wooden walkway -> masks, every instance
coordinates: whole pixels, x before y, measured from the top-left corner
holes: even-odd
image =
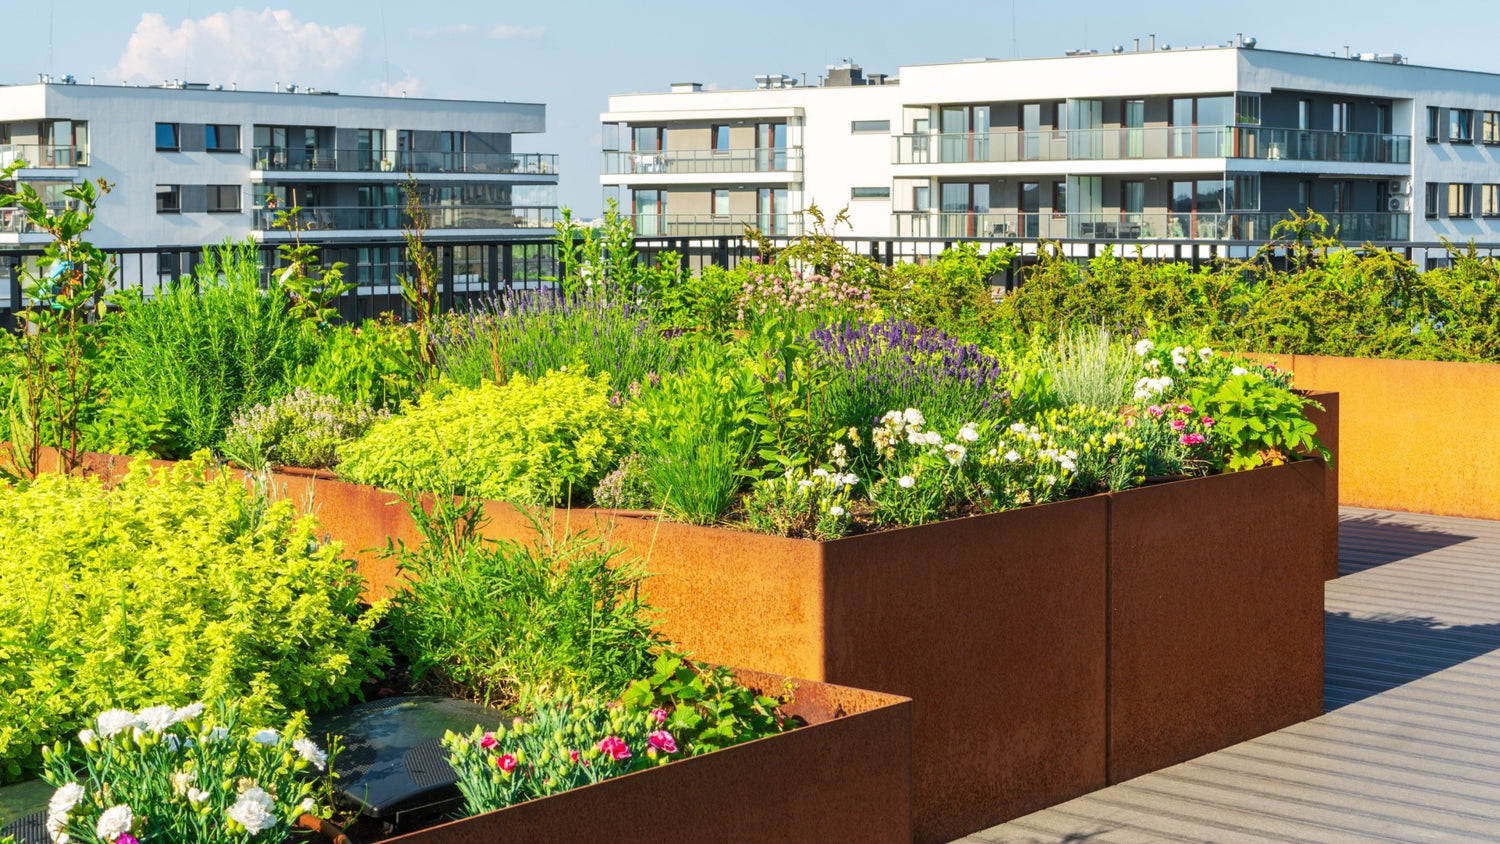
[[[1073,800],[961,839],[962,844],[1041,842],[1401,842],[1500,841],[1500,523],[1347,508],[1341,514],[1339,579],[1326,585],[1325,716]]]

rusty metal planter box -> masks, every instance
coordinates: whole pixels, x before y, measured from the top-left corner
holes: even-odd
[[[391,839],[404,844],[486,844],[503,841],[568,843],[591,840],[615,842],[810,842],[847,841],[905,844],[911,840],[910,794],[911,701],[900,697],[800,680],[790,711],[809,723],[792,731]],[[780,689],[783,677],[737,670],[742,683],[773,693]]]

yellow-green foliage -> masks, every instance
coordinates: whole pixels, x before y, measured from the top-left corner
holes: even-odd
[[[207,481],[200,461],[153,473],[143,462],[112,490],[92,479],[47,474],[26,485],[0,486],[0,784],[37,771],[41,764],[40,746],[74,733],[101,710],[224,698],[241,702],[246,717],[261,718],[282,710],[321,709],[344,704],[388,657],[371,639],[376,613],[359,614],[360,583],[333,545],[317,545],[314,521],[298,517],[289,501],[267,504],[227,477]]]
[[[430,392],[400,415],[374,425],[365,437],[343,448],[339,474],[348,480],[398,490],[450,490],[456,494],[520,502],[555,502],[587,493],[614,464],[628,433],[629,421],[625,411],[611,406],[608,379],[579,372],[555,371],[534,380],[519,375],[501,387],[488,382],[476,388],[455,390],[437,399]]]

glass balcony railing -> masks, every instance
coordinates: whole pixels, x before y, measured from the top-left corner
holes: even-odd
[[[1004,163],[1030,161],[1058,161],[1187,158],[1236,158],[1410,164],[1410,137],[1403,135],[1274,129],[1264,127],[1170,126],[1162,127],[1027,131],[1000,131],[985,133],[903,135],[894,137],[893,162],[899,164],[958,163]]]
[[[768,236],[799,236],[802,232],[801,214],[697,215],[637,214],[633,218],[637,237],[742,237],[747,228],[753,228]]]
[[[800,172],[802,168],[802,151],[800,147],[725,150],[691,149],[651,151],[604,151],[603,156],[603,171],[605,175],[657,174],[702,174],[780,172]]]
[[[464,205],[460,206],[429,205],[424,209],[429,215],[429,229],[480,229],[549,228],[560,218],[557,207],[493,206]],[[297,223],[308,231],[337,230],[400,230],[410,227],[411,219],[403,206],[382,206],[378,207],[325,207],[303,208],[298,215]],[[277,210],[259,207],[253,210],[253,229],[259,231],[271,231]]]
[[[1157,239],[1174,240],[1227,240],[1266,241],[1275,223],[1288,217],[1285,212],[1178,213],[1174,212],[1052,214],[996,211],[968,213],[896,212],[896,237],[1044,239],[1092,239],[1114,241]],[[1347,243],[1402,241],[1410,239],[1410,214],[1381,212],[1329,212],[1323,214],[1338,231],[1338,236]]]
[[[30,167],[43,168],[68,168],[88,166],[88,149],[83,147],[26,144],[2,144],[0,148],[0,168],[8,167],[18,161],[22,161]]]
[[[252,151],[252,165],[255,170],[300,172],[441,173],[552,175],[557,173],[557,154],[394,151],[322,148],[255,147]]]

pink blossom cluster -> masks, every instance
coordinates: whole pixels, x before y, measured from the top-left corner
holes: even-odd
[[[1178,439],[1181,444],[1187,446],[1202,445],[1207,442],[1206,432],[1216,424],[1216,420],[1206,414],[1194,418],[1196,411],[1191,405],[1183,403],[1175,405],[1150,405],[1145,408],[1145,412],[1155,419],[1160,419],[1170,414],[1172,418],[1168,420],[1169,427],[1179,435]],[[1202,430],[1188,430],[1193,427],[1197,427]]]
[[[750,272],[749,279],[742,287],[739,298],[739,320],[779,312],[804,313],[834,308],[861,311],[871,308],[870,291],[842,279],[837,269],[828,275],[795,271],[788,276],[776,269],[757,269]]]

